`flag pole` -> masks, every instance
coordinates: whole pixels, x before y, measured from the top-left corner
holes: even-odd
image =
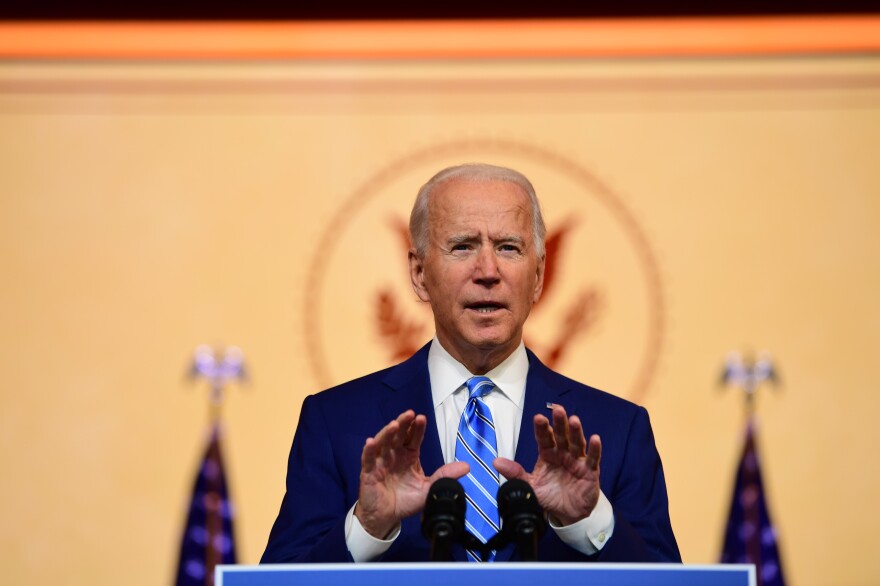
[[[742,563],[755,565],[758,586],[784,586],[784,581],[778,548],[776,532],[770,520],[761,473],[756,440],[755,397],[759,388],[766,382],[777,384],[778,376],[769,354],[761,353],[757,359],[737,353],[729,353],[720,381],[722,385],[738,387],[745,395],[746,429],[745,440],[737,472],[724,539],[721,563]]]
[[[222,414],[226,386],[232,381],[247,381],[242,350],[236,347],[214,348],[203,344],[195,350],[189,373],[190,379],[194,381],[205,379],[209,384],[208,406],[209,424],[209,438],[207,447],[197,472],[181,544],[176,581],[177,586],[211,586],[214,582],[214,569],[217,564],[235,564],[236,558],[232,523],[233,517],[220,446]]]

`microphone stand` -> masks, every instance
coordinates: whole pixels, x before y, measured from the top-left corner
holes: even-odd
[[[535,523],[528,521],[523,521],[516,526],[514,540],[521,560],[526,562],[537,561],[537,555],[538,533]]]
[[[512,478],[499,488],[497,500],[502,521],[502,530],[498,537],[503,537],[504,542],[514,542],[521,561],[537,561],[537,542],[547,529],[543,511],[532,488],[524,481]]]
[[[457,480],[449,478],[440,478],[431,487],[428,494],[423,512],[421,525],[423,534],[430,542],[430,561],[452,561],[452,546],[460,541],[465,534],[469,535],[465,529],[465,494],[461,484]]]

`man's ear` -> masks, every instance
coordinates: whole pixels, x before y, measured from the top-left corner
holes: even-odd
[[[545,269],[546,254],[539,259],[536,274],[536,283],[533,298],[533,304],[537,303],[541,296],[543,290]]]
[[[411,282],[414,291],[420,300],[424,302],[429,302],[430,298],[425,283],[424,266],[423,261],[418,255],[414,249],[410,249],[408,254]]]

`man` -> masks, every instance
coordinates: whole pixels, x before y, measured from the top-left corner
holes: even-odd
[[[463,165],[442,170],[420,190],[409,222],[413,246],[409,253],[411,283],[418,299],[431,305],[437,337],[404,363],[306,398],[288,462],[287,491],[261,562],[421,561],[429,558],[429,545],[420,532],[420,516],[430,485],[440,477],[459,478],[467,493],[467,527],[485,543],[499,527],[494,495],[504,479],[520,478],[530,483],[552,526],[538,544],[540,561],[681,561],[669,519],[665,480],[645,409],[573,381],[546,368],[522,343],[522,328],[543,287],[545,226],[531,182],[514,170],[486,165]],[[488,556],[498,562],[517,558],[511,545]],[[479,552],[453,551],[456,559],[482,561]]]

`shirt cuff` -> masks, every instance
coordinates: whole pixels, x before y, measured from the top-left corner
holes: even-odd
[[[601,490],[598,501],[590,516],[568,526],[558,527],[551,520],[549,524],[563,542],[577,551],[586,555],[592,555],[600,551],[612,536],[614,525],[614,517],[612,505]]]
[[[345,539],[348,550],[355,562],[367,562],[374,561],[387,551],[395,539],[399,536],[401,529],[399,524],[386,540],[378,539],[369,534],[362,526],[358,518],[354,514],[356,503],[348,512],[345,522]]]

